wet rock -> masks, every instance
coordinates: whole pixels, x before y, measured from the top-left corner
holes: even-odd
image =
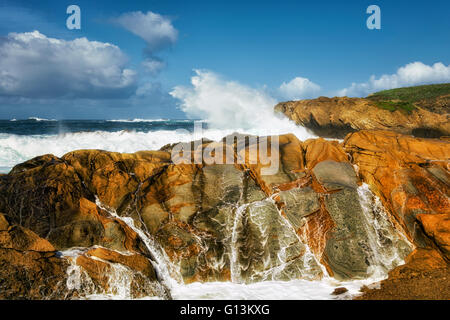
[[[6,231],[8,229],[9,225],[9,224],[4,214],[0,213],[0,231]]]
[[[302,276],[307,279],[317,279],[322,276],[322,272],[319,266],[313,257],[309,259],[305,259],[306,252],[306,247],[299,239],[294,228],[291,227],[286,219],[280,215],[275,205],[268,199],[248,205],[240,214],[238,222],[236,226],[237,236],[236,240],[233,245],[236,251],[235,270],[238,279],[242,279],[246,282],[252,282],[268,280],[288,280],[293,278],[297,278]],[[279,268],[279,272],[268,272],[277,268]],[[285,267],[281,267],[284,263]]]
[[[154,269],[149,259],[141,255],[137,254],[125,255],[118,252],[99,247],[88,251],[85,255],[96,257],[100,259],[114,263],[119,263],[132,269],[136,271],[140,272],[152,281],[156,281],[156,274]]]
[[[437,232],[437,225],[432,217],[426,218],[425,215],[434,215],[444,222],[450,213],[449,187],[450,183],[448,168],[450,149],[450,141],[443,139],[420,139],[385,131],[361,131],[347,136],[344,142],[344,148],[349,152],[359,169],[359,174],[362,178],[380,198],[385,208],[392,214],[399,226],[405,230],[408,237],[421,247],[429,247],[434,240],[436,245],[446,252],[446,233],[445,228]],[[426,232],[429,236],[423,233],[424,222],[427,226]]]
[[[433,249],[417,249],[408,256],[404,265],[401,265],[389,272],[389,278],[384,280],[375,288],[366,288],[362,290],[362,295],[356,298],[359,300],[446,300],[450,299],[450,269],[447,263],[439,252]]]
[[[307,216],[319,210],[320,209],[319,196],[313,189],[309,187],[303,188],[297,188],[291,189],[287,191],[283,191],[279,192],[280,199],[285,205],[283,209],[289,221],[293,226],[296,230],[302,226],[302,218]]]
[[[354,169],[350,163],[344,162],[336,162],[331,160],[327,160],[319,163],[314,167],[313,172],[315,176],[318,181],[327,191],[331,191],[340,189],[345,188],[356,188],[358,187],[356,175]]]
[[[368,268],[370,264],[369,255],[370,254],[368,240],[368,235],[365,227],[364,218],[361,206],[359,204],[359,198],[356,190],[346,189],[329,195],[325,199],[325,205],[335,225],[332,231],[331,236],[326,245],[325,252],[327,261],[335,276],[342,279],[347,279],[357,277],[364,278],[367,274]]]
[[[348,292],[348,289],[344,287],[338,287],[340,288],[336,288],[332,293],[332,295],[340,295],[345,293]]]
[[[39,237],[32,231],[19,226],[9,226],[4,216],[0,214],[0,221],[3,225],[0,229],[0,299],[59,299],[70,298],[72,294],[67,288],[65,284],[66,278],[66,270],[68,263],[62,259],[58,258],[52,245],[47,241]]]
[[[122,154],[96,150],[74,151],[61,158],[48,155],[31,160],[14,168],[10,174],[0,177],[0,212],[0,233],[11,230],[2,236],[5,244],[23,246],[13,235],[28,234],[22,228],[32,230],[40,240],[29,244],[50,255],[53,249],[43,250],[49,245],[59,251],[82,246],[83,252],[70,266],[78,266],[94,283],[95,290],[116,290],[108,275],[120,270],[128,272],[134,288],[143,288],[141,294],[157,291],[144,286],[161,279],[151,267],[152,254],[144,242],[147,237],[155,241],[156,250],[160,249],[172,276],[181,282],[208,281],[235,281],[247,283],[264,280],[317,279],[324,276],[325,271],[339,279],[351,279],[365,277],[378,267],[385,271],[395,268],[412,249],[401,236],[402,232],[418,246],[437,246],[442,254],[447,254],[448,246],[446,225],[448,210],[448,141],[417,139],[392,133],[363,131],[349,135],[343,143],[318,139],[301,142],[293,135],[266,138],[270,145],[279,140],[280,150],[273,157],[279,164],[277,170],[267,175],[262,172],[269,164],[261,162],[261,154],[250,140],[232,142],[223,148],[234,152],[233,158],[244,160],[231,164],[175,164],[170,161],[170,147],[158,152],[147,151],[134,154]],[[204,151],[208,144],[201,142],[192,156]],[[139,235],[133,228],[141,229]]]

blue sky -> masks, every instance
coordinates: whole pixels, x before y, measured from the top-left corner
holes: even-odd
[[[186,1],[163,0],[139,1],[10,1],[0,0],[0,56],[4,61],[4,66],[0,60],[0,118],[7,119],[34,116],[57,118],[181,118],[195,113],[202,88],[191,85],[191,78],[197,74],[193,70],[204,70],[197,76],[204,80],[207,73],[221,79],[218,85],[224,85],[223,90],[228,90],[226,84],[232,82],[256,90],[277,101],[328,95],[362,96],[379,89],[426,83],[450,82],[450,1]],[[86,71],[94,58],[87,57],[78,66],[74,64],[72,74],[61,73],[55,60],[45,58],[47,50],[56,50],[50,40],[44,49],[38,42],[16,36],[7,38],[11,32],[19,34],[36,30],[43,36],[33,35],[43,41],[48,38],[70,41],[84,37],[89,41],[114,44],[117,48],[105,48],[103,53],[95,52],[95,58],[106,63],[92,68],[93,78],[86,73],[84,78],[74,75],[78,67]],[[133,19],[124,20],[131,12],[140,12],[144,22],[150,12],[161,17],[170,27],[158,38],[150,28],[139,28],[139,35],[132,33]],[[35,67],[29,66],[31,57],[21,58],[21,54],[11,48],[18,41],[26,41],[26,52],[36,50],[36,55],[44,55],[38,75]],[[76,3],[81,9],[81,30],[67,30],[66,25],[66,7]],[[366,26],[366,7],[376,3],[381,9],[381,30],[369,30]],[[143,60],[157,62],[157,71],[144,72]],[[104,73],[105,65],[109,61],[119,69]],[[175,87],[184,88],[189,94],[170,94]],[[118,80],[104,80],[107,74]],[[70,61],[78,61],[75,51]],[[77,85],[64,85],[65,81]],[[75,48],[81,51],[84,44]],[[240,94],[234,90],[229,94]]]

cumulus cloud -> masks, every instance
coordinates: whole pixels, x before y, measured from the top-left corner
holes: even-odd
[[[139,11],[135,12],[131,12],[125,13],[112,21],[114,21],[129,31],[143,39],[147,44],[149,52],[155,52],[163,49],[175,43],[178,36],[178,31],[174,28],[170,19],[159,14],[149,11],[145,13]]]
[[[377,91],[402,87],[446,82],[450,82],[450,65],[447,66],[440,62],[431,65],[427,65],[421,62],[413,62],[399,68],[395,74],[383,75],[379,78],[376,78],[373,74],[368,81],[363,83],[354,83],[349,87],[339,91],[339,96],[356,96],[361,97]]]
[[[47,37],[39,32],[35,31],[27,33],[11,33],[6,37],[0,39],[0,97],[15,97],[36,99],[59,98],[83,98],[96,99],[128,97],[136,91],[136,74],[133,70],[126,68],[127,58],[117,46],[108,43],[104,43],[81,38],[69,41]]]
[[[320,86],[314,83],[306,78],[301,77],[297,77],[288,82],[283,82],[279,88],[279,92],[284,99],[297,100],[315,97],[321,90]]]
[[[156,75],[165,67],[166,63],[154,55],[156,53],[169,47],[177,41],[178,36],[178,32],[172,24],[172,21],[168,18],[156,13],[149,11],[145,13],[138,11],[125,13],[118,17],[111,20],[114,22],[141,38],[146,42],[145,55],[145,59],[142,64],[144,68],[143,70],[152,75]]]
[[[144,60],[141,64],[145,71],[150,74],[153,75],[157,75],[161,70],[165,68],[166,64],[164,61],[158,58],[152,57],[154,58],[148,58]]]

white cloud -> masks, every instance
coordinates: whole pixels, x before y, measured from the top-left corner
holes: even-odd
[[[152,58],[146,58],[141,64],[145,71],[151,74],[152,75],[157,75],[161,70],[165,68],[166,64],[165,62],[160,59],[154,57]]]
[[[386,74],[377,79],[373,74],[367,83],[353,83],[350,87],[340,90],[338,94],[340,96],[357,96],[361,97],[377,91],[402,87],[446,82],[450,82],[450,65],[446,66],[443,63],[439,62],[432,65],[427,65],[421,62],[413,62],[399,68],[395,74],[386,75]]]
[[[175,43],[178,36],[178,32],[174,27],[170,19],[149,11],[145,13],[139,11],[126,13],[113,20],[114,21],[129,31],[146,41],[148,49],[151,53],[161,50]]]
[[[11,33],[0,41],[0,96],[7,97],[38,98],[86,98],[97,99],[121,97],[127,97],[134,93],[136,86],[136,74],[133,70],[126,68],[127,58],[117,46],[108,43],[104,43],[81,38],[69,41],[47,37],[37,31],[26,33]]]
[[[308,98],[312,98],[316,96],[321,90],[320,86],[314,83],[308,79],[301,77],[296,77],[287,83],[283,82],[279,88],[280,93],[284,99],[294,100],[298,100]]]

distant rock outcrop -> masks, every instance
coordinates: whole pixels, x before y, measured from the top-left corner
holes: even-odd
[[[332,98],[320,97],[316,99],[284,102],[275,105],[275,111],[283,114],[298,124],[307,128],[319,136],[335,138],[343,138],[349,133],[361,130],[388,130],[404,134],[408,134],[420,137],[437,137],[450,135],[450,115],[448,111],[450,107],[450,98],[442,98],[430,106],[429,102],[421,104],[419,103],[412,108],[406,109],[392,107],[387,109],[380,107],[375,99],[360,98],[336,97]],[[435,104],[440,104],[437,108]]]

